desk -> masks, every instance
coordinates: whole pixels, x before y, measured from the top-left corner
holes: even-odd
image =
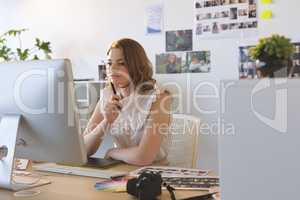
[[[18,200],[22,199],[31,200],[102,200],[133,200],[134,198],[126,193],[116,193],[99,191],[94,188],[95,183],[100,181],[102,179],[95,178],[76,176],[62,174],[50,173],[43,173],[43,177],[46,178],[52,182],[51,184],[32,189],[35,190],[39,190],[42,192],[38,195],[30,198],[26,197],[26,198],[15,197],[14,192],[0,189],[0,200]],[[203,191],[179,191],[178,189],[175,193],[177,199],[179,199],[198,195],[207,193]],[[123,164],[121,164],[109,169],[110,170],[115,170],[127,172],[137,169],[137,167]],[[163,190],[163,193],[160,199],[170,199],[169,193],[165,190]]]

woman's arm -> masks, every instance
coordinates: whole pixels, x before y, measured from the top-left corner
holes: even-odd
[[[99,109],[100,104],[100,100],[97,104],[95,109],[91,117],[83,134],[84,136],[84,140],[88,156],[90,156],[94,154],[96,152],[100,145],[102,141],[102,139],[101,139],[104,134],[104,132],[105,131],[101,130],[101,126],[100,125],[103,121],[102,126],[105,128],[106,123],[103,116],[100,112],[100,107]]]
[[[160,149],[161,143],[162,143],[163,135],[167,134],[170,121],[170,113],[171,97],[168,92],[164,92],[158,96],[157,101],[153,103],[151,109],[149,119],[151,123],[147,123],[148,127],[146,127],[145,132],[142,137],[141,141],[139,145],[134,147],[119,149],[121,148],[115,148],[111,149],[107,152],[106,157],[110,157],[114,159],[121,160],[125,162],[130,164],[143,166],[152,164],[156,157]]]
[[[102,139],[104,135],[107,131],[110,124],[114,122],[114,120],[118,117],[119,113],[118,107],[121,108],[121,106],[119,102],[119,97],[114,95],[113,94],[110,101],[106,104],[104,108],[103,113],[100,112],[100,101],[98,102],[94,111],[87,125],[87,127],[85,131],[84,132],[84,139],[87,152],[87,155],[90,156],[94,154],[98,149],[102,141]]]

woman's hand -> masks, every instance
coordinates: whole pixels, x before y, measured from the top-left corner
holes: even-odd
[[[111,99],[106,105],[104,109],[104,113],[103,114],[104,118],[109,124],[113,123],[118,116],[121,109],[121,105],[119,101],[120,99],[121,98],[116,95],[113,95]]]
[[[107,159],[112,159],[113,158],[112,154],[116,151],[117,151],[118,148],[112,148],[108,150],[107,151],[104,158]]]

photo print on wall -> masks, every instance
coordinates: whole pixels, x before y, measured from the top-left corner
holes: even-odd
[[[146,34],[155,34],[162,33],[163,25],[163,5],[162,3],[158,3],[156,4],[150,5],[146,7],[145,13],[146,29]]]
[[[159,74],[168,74],[189,73],[209,73],[211,70],[211,56],[210,51],[193,51],[191,52],[177,52],[167,53],[157,54],[156,57],[156,73]]]
[[[193,35],[192,30],[178,30],[174,31],[167,31],[166,34],[166,50],[167,52],[174,51],[192,51],[193,47]]]
[[[238,37],[242,32],[246,36],[252,36],[257,34],[258,21],[257,16],[257,0],[195,0],[194,9],[194,26],[195,34],[198,38],[205,37]]]
[[[243,46],[239,47],[239,78],[242,79],[254,79],[258,78],[256,68],[256,64],[255,60],[251,59],[249,52],[250,48],[255,47],[253,46]],[[293,72],[292,76],[295,77],[300,77],[300,43],[293,43],[295,47],[295,52],[293,60]]]

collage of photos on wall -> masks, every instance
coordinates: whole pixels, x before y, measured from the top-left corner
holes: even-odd
[[[258,28],[257,11],[257,0],[195,0],[195,21],[194,26],[196,36],[200,37],[207,36],[217,36],[228,35],[226,36],[234,35],[238,32],[254,29]]]
[[[242,79],[253,79],[257,78],[256,66],[256,62],[252,59],[250,58],[249,51],[253,46],[246,46],[242,47],[239,47],[239,78]],[[300,43],[293,43],[295,47],[295,52],[293,62],[293,72],[292,76],[295,77],[300,77]]]
[[[177,52],[167,53],[157,54],[156,57],[156,73],[159,74],[168,74],[189,73],[209,73],[211,70],[211,55],[209,51],[193,51],[191,52]]]

